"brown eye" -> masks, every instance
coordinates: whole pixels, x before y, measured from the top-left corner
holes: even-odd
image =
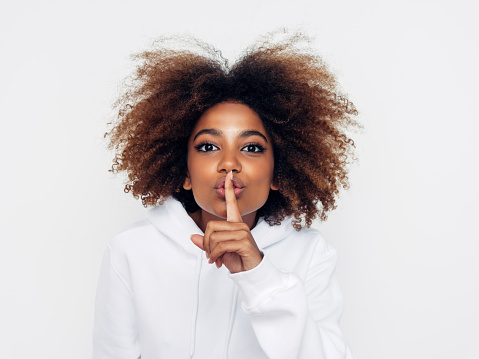
[[[264,152],[265,148],[258,144],[250,144],[242,148],[242,151],[250,152],[255,153],[259,153]]]
[[[196,146],[195,147],[196,150],[200,152],[207,152],[214,151],[219,149],[218,147],[210,143],[203,143]]]

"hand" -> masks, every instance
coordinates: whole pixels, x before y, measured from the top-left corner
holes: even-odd
[[[192,235],[191,239],[196,246],[205,251],[210,263],[215,263],[218,269],[224,264],[231,273],[235,273],[252,269],[258,265],[262,260],[263,256],[254,239],[247,224],[243,223],[237,202],[232,181],[233,173],[231,172],[226,176],[225,183],[225,193],[227,221],[211,221],[207,224],[204,236],[196,234]]]

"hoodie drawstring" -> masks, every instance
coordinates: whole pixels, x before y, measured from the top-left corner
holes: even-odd
[[[196,331],[198,311],[199,299],[199,286],[201,269],[202,263],[203,251],[198,251],[195,274],[194,289],[192,316],[190,332],[191,333],[190,338],[190,349],[189,354],[191,359],[193,356],[195,351]]]

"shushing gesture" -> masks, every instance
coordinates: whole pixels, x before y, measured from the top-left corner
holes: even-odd
[[[235,273],[252,269],[258,265],[262,260],[263,256],[258,247],[253,237],[247,224],[243,222],[238,206],[233,184],[233,173],[232,171],[226,175],[225,184],[225,196],[227,217],[227,221],[209,221],[205,231],[204,236],[197,234],[192,235],[190,240],[201,249],[204,250],[210,263],[216,263],[218,269],[224,264],[231,273]]]

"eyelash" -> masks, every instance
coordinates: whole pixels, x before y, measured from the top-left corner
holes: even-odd
[[[261,153],[265,151],[265,148],[261,145],[258,143],[249,143],[249,144],[243,147],[242,149],[252,146],[256,147],[259,150],[257,151],[246,151],[248,152],[257,153]]]
[[[209,150],[203,149],[202,148],[206,146],[212,146],[218,149],[218,146],[212,144],[208,142],[203,142],[193,147],[199,152],[210,152],[215,150],[213,149]],[[258,143],[250,143],[240,149],[242,150],[251,146],[255,146],[257,150],[251,151],[247,151],[245,152],[256,153],[261,153],[265,151],[264,147]]]
[[[202,147],[208,146],[212,146],[218,148],[218,147],[208,142],[203,142],[193,147],[199,152],[210,152],[213,150],[206,151],[208,150],[201,150]]]

